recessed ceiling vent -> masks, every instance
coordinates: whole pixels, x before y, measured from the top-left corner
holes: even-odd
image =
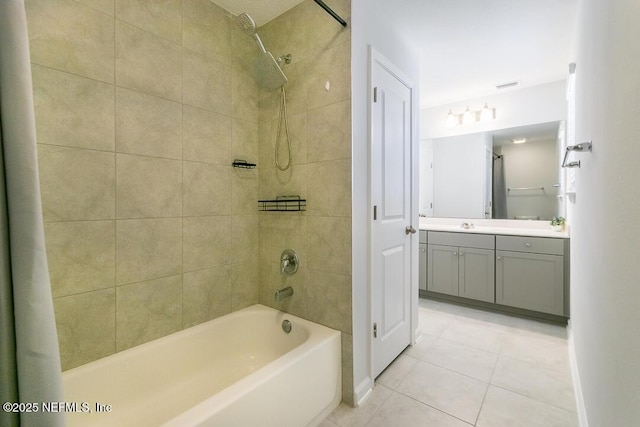
[[[508,82],[496,85],[496,89],[501,90],[499,89],[504,89],[513,87],[517,86],[520,82],[521,81],[511,81],[513,82]]]

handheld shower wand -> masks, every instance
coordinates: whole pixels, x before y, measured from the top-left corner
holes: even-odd
[[[245,33],[255,39],[262,54],[267,53],[267,51],[259,35],[258,35],[255,22],[253,18],[246,13],[242,13],[236,17],[236,21],[237,23]]]

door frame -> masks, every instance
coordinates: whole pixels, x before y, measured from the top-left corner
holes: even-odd
[[[419,227],[419,202],[418,193],[419,171],[418,104],[419,93],[417,84],[408,78],[406,74],[391,61],[375,49],[373,46],[369,45],[368,76],[368,133],[367,137],[368,147],[367,165],[368,169],[368,192],[367,196],[368,204],[368,263],[367,270],[369,278],[367,286],[369,299],[368,303],[367,318],[369,352],[368,357],[368,374],[373,384],[375,380],[374,375],[373,356],[374,340],[372,331],[374,295],[373,288],[373,217],[372,186],[375,181],[372,175],[372,152],[373,122],[372,118],[374,89],[373,80],[373,68],[375,63],[380,65],[393,75],[409,89],[411,101],[410,128],[411,133],[410,144],[410,199],[411,223],[417,231]],[[415,344],[418,333],[418,302],[419,298],[418,281],[419,257],[419,232],[411,235],[410,249],[410,320],[410,345]]]

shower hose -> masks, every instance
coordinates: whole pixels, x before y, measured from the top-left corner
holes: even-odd
[[[284,84],[281,87],[281,95],[279,115],[279,120],[276,140],[275,149],[275,163],[279,170],[284,171],[288,169],[291,166],[292,160],[291,144],[289,132],[288,118],[286,102],[286,94]],[[285,166],[280,165],[279,152],[283,121],[284,125],[287,145],[288,160]]]

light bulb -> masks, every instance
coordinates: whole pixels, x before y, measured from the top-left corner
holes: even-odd
[[[468,106],[467,107],[463,115],[463,119],[462,120],[463,124],[470,124],[474,122],[475,122],[475,114],[473,114],[470,110]]]
[[[494,118],[493,114],[493,110],[488,107],[487,103],[484,104],[486,105],[482,108],[480,116],[480,120],[484,122],[484,121],[488,121]]]
[[[456,122],[456,119],[454,115],[450,109],[446,119],[446,124],[448,127],[452,127],[455,126]]]

